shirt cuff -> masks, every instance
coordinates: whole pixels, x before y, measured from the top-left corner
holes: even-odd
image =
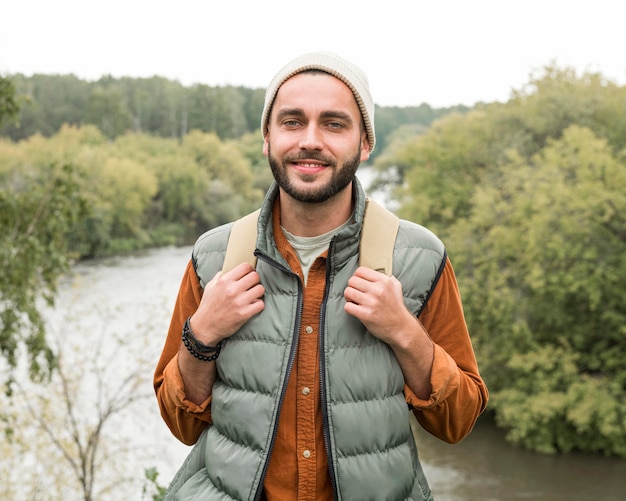
[[[411,408],[422,410],[435,407],[445,400],[454,392],[458,389],[460,382],[459,368],[453,358],[442,348],[435,344],[433,362],[430,381],[432,390],[428,400],[420,399],[406,384],[404,389],[405,397],[408,404]]]
[[[165,390],[169,396],[170,400],[176,407],[180,408],[186,412],[206,421],[210,421],[210,411],[211,395],[203,403],[199,405],[187,399],[183,380],[178,365],[178,355],[175,355],[166,366],[163,373],[164,377],[163,385]]]

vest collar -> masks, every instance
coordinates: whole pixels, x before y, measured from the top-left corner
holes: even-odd
[[[353,191],[354,209],[352,217],[352,222],[337,233],[331,242],[329,253],[333,269],[343,267],[349,259],[358,255],[359,241],[365,210],[365,193],[359,180],[355,177],[353,184]],[[259,216],[258,229],[257,248],[264,254],[286,266],[287,262],[278,251],[275,242],[274,233],[276,226],[273,217],[278,217],[279,213],[275,208],[279,191],[278,185],[274,182],[267,192],[261,207],[261,212]]]

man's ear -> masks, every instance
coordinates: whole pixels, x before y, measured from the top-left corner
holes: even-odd
[[[268,138],[268,134],[267,132],[264,136],[263,141],[263,154],[266,156],[268,156],[269,152],[269,145]]]
[[[366,133],[363,133],[362,136],[361,150],[361,154],[360,161],[363,162],[367,161],[369,158],[371,150],[370,144]]]

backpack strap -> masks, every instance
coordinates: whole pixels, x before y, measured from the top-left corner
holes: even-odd
[[[390,276],[392,274],[393,252],[400,221],[397,216],[370,198],[367,198],[359,252],[359,264]],[[257,223],[260,209],[234,222],[229,238],[222,270],[225,273],[241,263],[248,262],[255,268],[257,260],[254,251],[256,247],[257,229]]]
[[[367,197],[362,232],[360,242],[360,248],[359,265],[363,266],[385,274],[391,277],[393,262],[393,253],[397,234],[399,226],[399,218],[394,214],[370,198]]]
[[[260,210],[259,209],[235,221],[229,237],[222,269],[223,273],[229,271],[241,263],[248,262],[255,268],[257,259],[254,253],[256,247],[257,233],[257,223]]]

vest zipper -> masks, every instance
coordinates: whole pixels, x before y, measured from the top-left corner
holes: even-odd
[[[325,329],[324,327],[326,308],[330,287],[331,255],[335,238],[333,238],[329,244],[327,257],[326,280],[324,294],[320,311],[319,345],[320,361],[320,401],[323,423],[322,429],[323,433],[328,465],[330,479],[334,500],[338,500],[337,491],[337,483],[330,440],[330,429],[328,419],[328,407],[326,387],[325,341]]]
[[[287,385],[294,362],[296,349],[299,339],[300,326],[303,309],[303,295],[302,282],[297,274],[279,263],[258,251],[255,251],[255,256],[264,261],[271,266],[297,278],[298,288],[298,300],[297,315],[295,320],[292,345],[290,351],[288,364],[278,404],[276,416],[279,418],[286,391]],[[263,492],[264,480],[266,476],[277,432],[277,421],[274,421],[273,426],[272,433],[267,455],[257,489],[253,499],[256,501],[260,500]]]

